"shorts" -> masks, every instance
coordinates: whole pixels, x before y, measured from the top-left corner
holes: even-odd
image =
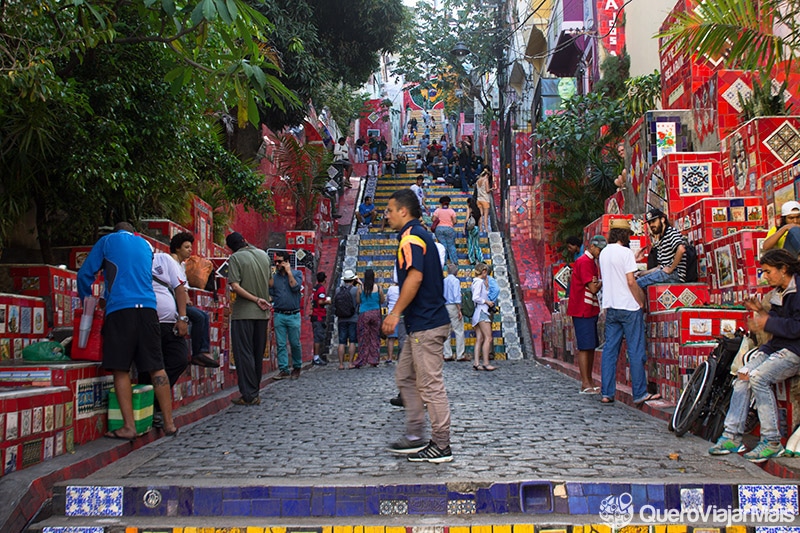
[[[105,317],[102,331],[103,337],[103,355],[102,368],[109,370],[129,371],[132,363],[136,363],[138,372],[147,373],[164,369],[164,364],[161,347],[161,329],[156,310],[148,308],[130,308],[113,312]]]
[[[590,351],[596,349],[599,344],[599,340],[597,330],[598,316],[593,317],[572,317],[575,331],[577,349],[580,351]]]
[[[357,321],[343,322],[340,321],[338,324],[338,336],[340,345],[346,345],[348,341],[352,344],[357,344]]]
[[[491,316],[487,313],[482,311],[480,314],[479,318],[478,323],[483,322],[492,322],[492,320]]]
[[[325,321],[319,320],[312,322],[313,340],[314,343],[323,343],[325,340],[326,330],[326,326]]]
[[[479,208],[483,208],[488,209],[489,207],[489,203],[490,202],[486,201],[479,200],[476,202]]]

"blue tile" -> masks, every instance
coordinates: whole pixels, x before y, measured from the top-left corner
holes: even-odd
[[[134,516],[136,512],[136,505],[140,500],[139,491],[139,487],[126,487],[123,492],[123,516]]]
[[[364,501],[346,501],[338,500],[336,503],[336,516],[364,516]]]
[[[680,489],[680,485],[669,484],[671,485],[665,485],[665,499],[664,501],[666,509],[681,509]]]
[[[584,494],[588,496],[591,495],[598,495],[607,496],[611,494],[611,485],[607,483],[584,483]]]
[[[363,501],[365,497],[365,487],[336,487],[336,496],[338,501]]]
[[[475,500],[475,493],[463,493],[459,492],[449,491],[447,494],[447,500]]]
[[[583,487],[583,483],[571,483],[566,483],[567,493],[569,497],[576,496],[584,496]]]
[[[251,506],[251,500],[231,499],[223,501],[223,516],[250,516]]]
[[[489,490],[484,488],[481,488],[476,491],[475,497],[476,505],[476,513],[494,513],[494,501]]]
[[[630,494],[632,489],[630,484],[620,483],[616,483],[614,484],[610,484],[609,489],[609,495],[616,495],[618,496],[624,493]]]
[[[665,494],[664,485],[660,484],[647,484],[647,500],[650,502],[665,502]]]
[[[490,490],[491,494],[495,501],[499,500],[503,501],[507,499],[509,494],[509,490],[508,484],[504,483],[496,483],[491,485]]]
[[[216,488],[202,488],[196,487],[194,491],[193,511],[195,516],[205,516],[222,514],[222,489]]]
[[[592,514],[599,514],[600,510],[601,503],[608,497],[608,495],[602,496],[604,495],[587,495],[589,512]]]
[[[408,514],[434,514],[447,514],[447,499],[442,497],[411,496],[408,500]]]
[[[632,484],[630,493],[633,499],[634,509],[638,511],[641,507],[648,504],[647,491],[647,486],[643,484]]]
[[[193,507],[193,488],[189,487],[180,487],[178,490],[178,516],[191,516]]]
[[[380,515],[380,503],[381,499],[379,495],[377,490],[369,489],[366,496],[365,501],[365,514],[370,515]]]
[[[554,499],[554,513],[559,514],[570,514],[569,502],[567,498],[558,497]]]
[[[707,508],[712,506],[718,508],[720,507],[719,502],[719,485],[708,484],[703,486],[704,506]]]
[[[277,486],[269,488],[269,499],[291,499],[299,497],[299,492],[298,487]]]
[[[733,486],[729,485],[721,485],[718,487],[719,505],[720,508],[735,508],[739,505],[736,503],[736,499],[738,499],[738,491],[734,490]]]
[[[310,500],[304,499],[283,499],[281,503],[282,508],[281,512],[281,516],[286,517],[306,517],[310,516]]]
[[[496,500],[494,504],[495,508],[495,513],[500,514],[506,514],[510,512],[508,504],[506,500]]]
[[[254,486],[252,487],[242,487],[240,493],[240,498],[248,500],[262,500],[270,498],[270,488],[263,486]]]
[[[650,501],[648,505],[659,511],[663,511],[666,509],[663,501]]]
[[[575,515],[589,514],[588,502],[586,497],[575,496],[571,496],[569,499],[569,513]]]
[[[222,495],[223,499],[228,500],[228,499],[232,500],[236,500],[243,499],[242,492],[242,488],[238,487],[226,487],[222,489]],[[253,499],[255,498],[249,497],[244,497],[244,499]]]
[[[280,517],[281,515],[281,504],[280,500],[274,499],[260,499],[251,501],[251,516]]]

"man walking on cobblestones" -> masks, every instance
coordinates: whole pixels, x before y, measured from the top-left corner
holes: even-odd
[[[431,235],[420,223],[421,211],[416,195],[409,188],[395,192],[389,199],[387,217],[392,230],[398,231],[399,243],[396,264],[400,295],[392,311],[384,320],[381,331],[388,336],[394,329],[403,314],[408,335],[399,357],[396,372],[396,381],[406,409],[406,435],[388,448],[390,452],[407,456],[409,461],[439,463],[453,461],[450,446],[450,409],[442,375],[443,363],[443,346],[450,333],[450,321],[444,300],[441,266]],[[431,440],[426,444],[423,438],[425,418],[425,403],[431,423]]]
[[[301,320],[300,313],[303,281],[302,272],[291,268],[289,252],[279,251],[274,256],[275,273],[270,280],[269,284],[273,307],[273,325],[274,329],[278,363],[280,371],[274,379],[282,379],[289,377],[296,380],[300,377],[302,362],[302,350],[300,339]],[[287,348],[287,340],[291,348],[292,369],[290,374]]]

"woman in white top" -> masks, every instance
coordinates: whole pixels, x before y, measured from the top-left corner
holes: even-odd
[[[488,233],[489,225],[489,210],[492,200],[491,192],[496,188],[491,187],[489,177],[491,173],[488,169],[484,169],[480,175],[476,183],[477,196],[476,200],[481,213],[480,224],[480,231]]]
[[[471,323],[476,335],[473,366],[474,370],[493,371],[497,368],[489,364],[489,355],[492,348],[492,342],[491,319],[489,313],[489,306],[493,304],[488,298],[488,266],[480,261],[475,267],[472,285],[472,299],[475,304],[475,309],[472,318]],[[483,364],[479,364],[481,356],[483,356]]]

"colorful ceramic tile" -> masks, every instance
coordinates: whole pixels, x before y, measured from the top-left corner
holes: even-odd
[[[746,82],[739,78],[729,86],[729,88],[721,94],[722,98],[739,113],[743,112],[742,101],[747,101],[752,94],[752,90]]]
[[[453,515],[476,514],[476,504],[475,500],[449,500],[448,503],[447,515]]]
[[[686,288],[681,294],[678,298],[683,305],[687,307],[692,306],[698,299],[696,294],[690,289]]]
[[[54,405],[48,405],[44,407],[44,431],[52,431],[54,428]]]
[[[670,309],[675,303],[678,299],[668,288],[657,298],[658,302],[666,309]]]
[[[763,143],[783,164],[796,158],[800,152],[800,134],[787,120],[769,136]]]
[[[42,533],[104,533],[105,529],[101,526],[57,526],[55,527],[47,527],[43,528]]]
[[[3,473],[6,475],[17,470],[18,445],[14,445],[7,448],[6,447],[5,454],[3,457]]]
[[[54,455],[54,437],[51,436],[44,439],[44,445],[43,458],[44,460],[51,459]]]
[[[680,492],[681,504],[681,512],[696,511],[700,512],[704,511],[704,488],[681,488]]]
[[[42,406],[33,408],[32,415],[32,433],[34,434],[42,432],[43,428],[44,420],[44,410]]]
[[[21,438],[31,434],[32,418],[32,413],[31,409],[26,409],[21,411],[20,420],[20,430],[19,434]]]
[[[668,154],[676,151],[676,123],[672,122],[658,122],[656,125],[656,140],[657,160]]]
[[[33,311],[33,333],[38,335],[44,333],[45,312],[44,308],[35,308]]]
[[[711,194],[711,162],[706,163],[686,164],[678,164],[678,171],[680,187],[680,196],[699,196]]]
[[[123,487],[117,486],[106,487],[102,486],[68,486],[66,490],[66,503],[65,512],[66,516],[122,516],[123,510]]]
[[[568,287],[572,272],[570,266],[564,266],[559,272],[555,274],[554,279],[557,282],[565,289]]]
[[[776,512],[785,511],[794,515],[798,515],[798,490],[796,485],[739,485],[738,489],[739,495],[739,507],[741,511],[753,513],[758,512]]]

